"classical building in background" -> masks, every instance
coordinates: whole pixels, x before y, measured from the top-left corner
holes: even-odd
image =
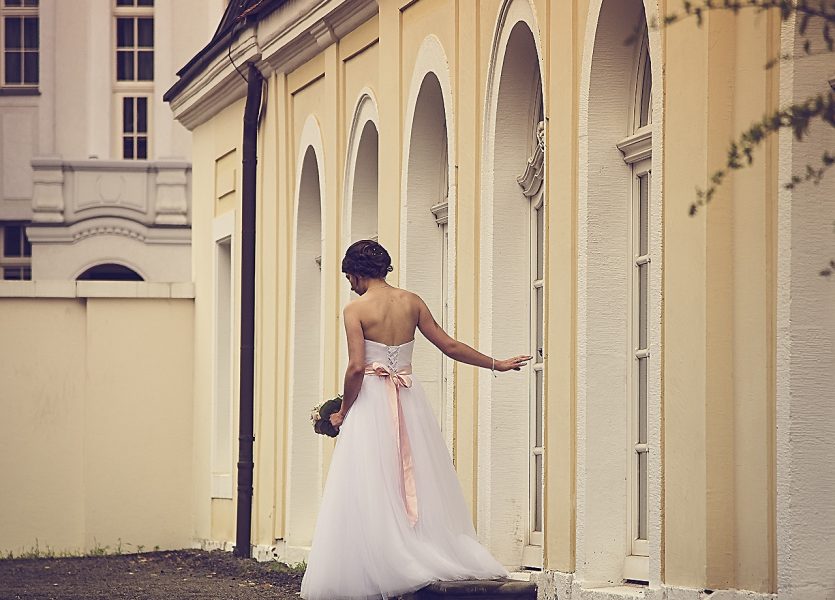
[[[0,280],[59,280],[122,279],[171,282],[190,280],[190,134],[172,118],[160,95],[172,82],[176,71],[209,37],[225,4],[220,0],[3,0],[0,4],[0,45],[3,55],[0,78]]]

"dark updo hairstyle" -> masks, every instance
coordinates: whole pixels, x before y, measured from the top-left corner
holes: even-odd
[[[391,257],[384,247],[374,240],[359,240],[351,245],[347,250],[342,262],[342,272],[360,277],[376,279],[384,278],[393,268],[391,264]]]

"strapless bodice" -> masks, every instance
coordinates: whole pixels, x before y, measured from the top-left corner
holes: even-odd
[[[379,342],[365,339],[365,363],[368,365],[375,362],[379,362],[394,371],[399,371],[411,367],[413,350],[414,344],[414,340],[399,345],[393,346],[386,345]]]

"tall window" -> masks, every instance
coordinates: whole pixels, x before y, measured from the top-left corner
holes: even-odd
[[[148,159],[150,152],[150,105],[154,90],[154,31],[153,0],[115,0],[114,16],[115,34],[115,80],[114,85],[116,112],[116,129],[119,133],[117,144],[118,151],[123,159]]]
[[[652,83],[647,39],[645,35],[642,42],[635,70],[633,104],[629,125],[630,135],[618,145],[631,172],[630,183],[630,206],[626,209],[630,212],[631,229],[629,253],[631,274],[630,313],[630,347],[629,392],[627,396],[629,420],[629,438],[627,450],[629,457],[629,482],[628,531],[631,542],[624,570],[626,579],[646,581],[648,577],[648,461],[647,417],[648,395],[648,368],[651,357],[649,346],[649,311],[651,254],[650,219],[650,194],[652,187],[652,129],[651,106]]]
[[[448,208],[449,204],[448,159],[448,148],[446,142],[442,148],[439,164],[440,172],[437,183],[439,187],[437,191],[438,202],[429,208],[440,230],[441,238],[441,245],[440,260],[441,268],[439,285],[441,290],[440,299],[440,313],[437,317],[442,328],[448,332],[451,322],[449,311],[449,239]],[[439,418],[442,432],[450,446],[452,441],[452,437],[446,418],[450,400],[447,396],[451,364],[444,356],[441,360],[441,369],[438,394],[440,401],[440,411]],[[442,140],[448,140],[446,125],[444,121]]]
[[[523,553],[524,566],[542,568],[544,504],[543,498],[544,486],[544,307],[545,218],[544,173],[545,129],[541,105],[540,107],[533,152],[527,163],[525,171],[517,180],[529,202],[530,282],[530,354],[533,358],[530,381],[529,421],[529,541]]]
[[[2,81],[4,86],[11,87],[36,87],[39,82],[39,33],[38,0],[4,0],[0,12],[2,19],[2,46],[3,50],[2,73]]]
[[[31,246],[25,232],[25,225],[7,225],[0,228],[0,238],[2,253],[0,257],[0,274],[3,280],[31,280]]]

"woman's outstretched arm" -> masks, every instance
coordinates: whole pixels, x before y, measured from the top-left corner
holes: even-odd
[[[457,361],[483,368],[499,371],[519,370],[533,357],[526,355],[521,355],[506,359],[494,359],[451,337],[438,325],[425,303],[419,296],[415,295],[419,313],[418,327],[423,335],[446,355]]]

